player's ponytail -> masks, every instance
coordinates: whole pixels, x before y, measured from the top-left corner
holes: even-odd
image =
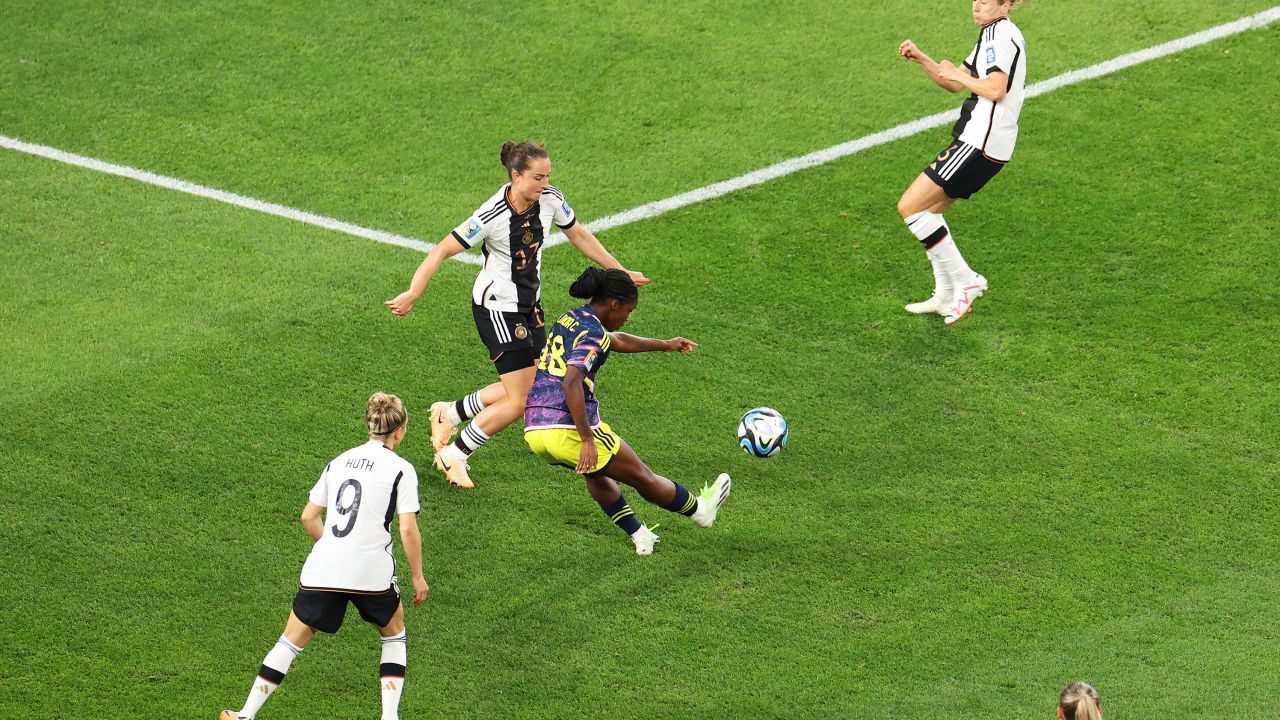
[[[369,398],[366,413],[366,422],[370,436],[384,437],[390,435],[400,428],[407,420],[407,411],[401,399],[396,396],[381,392],[376,392]]]
[[[522,173],[528,170],[532,161],[537,158],[549,158],[543,142],[526,141],[518,143],[511,140],[503,144],[500,156],[501,162],[508,172],[513,171]]]
[[[1101,720],[1102,717],[1098,693],[1092,686],[1083,682],[1074,682],[1066,687],[1061,693],[1059,707],[1065,720]]]
[[[618,269],[605,270],[597,267],[588,267],[570,287],[569,292],[572,297],[588,299],[594,304],[611,299],[616,299],[625,303],[638,299],[638,289],[627,273]]]

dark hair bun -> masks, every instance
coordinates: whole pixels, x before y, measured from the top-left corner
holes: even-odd
[[[587,299],[594,298],[604,286],[606,278],[606,271],[596,267],[588,267],[570,287],[569,292],[572,297]]]

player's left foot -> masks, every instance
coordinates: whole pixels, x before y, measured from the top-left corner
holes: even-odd
[[[697,509],[690,518],[702,527],[711,527],[715,520],[720,506],[729,495],[731,490],[731,479],[727,473],[721,473],[711,485],[705,486],[699,495]]]
[[[219,720],[239,720],[239,716],[237,711],[231,710],[223,710],[219,715]]]
[[[449,445],[435,454],[434,460],[435,466],[444,473],[449,482],[459,487],[468,489],[476,487],[469,476],[468,456],[453,445]]]
[[[924,301],[908,304],[903,308],[908,312],[914,314],[928,314],[933,313],[946,315],[949,308],[952,303],[952,295],[949,293],[935,292],[935,294],[928,299]]]
[[[973,302],[984,294],[988,287],[988,281],[982,275],[977,274],[970,280],[957,285],[954,289],[954,297],[952,303],[945,316],[944,322],[949,325],[954,324],[964,318],[972,308]]]
[[[431,432],[433,448],[438,452],[444,448],[453,437],[456,427],[448,418],[448,409],[452,403],[443,401],[433,403],[430,408],[431,418]]]
[[[641,556],[647,556],[652,555],[655,546],[660,540],[659,536],[657,535],[645,525],[641,525],[641,527],[634,533],[630,537],[635,546],[636,553]]]

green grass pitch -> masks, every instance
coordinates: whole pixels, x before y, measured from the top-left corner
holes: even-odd
[[[449,262],[407,319],[394,319],[380,304],[406,286],[418,254],[10,151],[0,151],[0,484],[0,711],[29,718],[209,718],[240,703],[285,618],[309,541],[296,518],[323,463],[360,440],[362,403],[374,389],[401,394],[415,419],[401,453],[420,468],[429,602],[408,612],[409,670],[402,718],[1049,718],[1062,685],[1083,678],[1100,688],[1109,720],[1172,714],[1255,719],[1273,712],[1280,575],[1280,401],[1276,151],[1280,113],[1275,24],[1027,101],[1015,160],[979,196],[947,213],[965,257],[993,283],[971,317],[954,329],[900,310],[929,291],[929,266],[893,209],[899,194],[948,137],[943,128],[600,235],[620,260],[652,276],[628,331],[700,341],[696,354],[617,356],[599,379],[603,415],[655,470],[695,488],[728,470],[736,484],[715,528],[704,531],[629,494],[643,521],[662,524],[656,556],[638,559],[571,474],[536,461],[514,429],[496,437],[472,462],[477,492],[451,491],[431,467],[426,408],[493,379],[465,304],[475,266]],[[0,11],[0,133],[434,242],[503,182],[497,152],[503,139],[546,139],[557,184],[587,221],[959,105],[893,52],[909,36],[934,57],[962,58],[976,36],[963,2],[441,3],[47,3],[13,0]],[[1013,16],[1028,38],[1031,83],[1269,8],[1269,1],[1074,3],[1036,0]],[[338,637],[321,636],[302,654],[260,718],[372,718],[379,704],[375,635],[352,614]],[[757,404],[777,407],[791,422],[791,446],[775,460],[751,460],[734,446],[737,417]],[[586,259],[564,246],[545,254],[544,307],[557,314]]]

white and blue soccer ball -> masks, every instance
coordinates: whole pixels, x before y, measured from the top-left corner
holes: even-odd
[[[789,431],[787,421],[776,410],[766,407],[758,407],[747,412],[742,418],[738,427],[738,438],[741,446],[745,452],[759,458],[767,458],[779,454],[787,443]]]

